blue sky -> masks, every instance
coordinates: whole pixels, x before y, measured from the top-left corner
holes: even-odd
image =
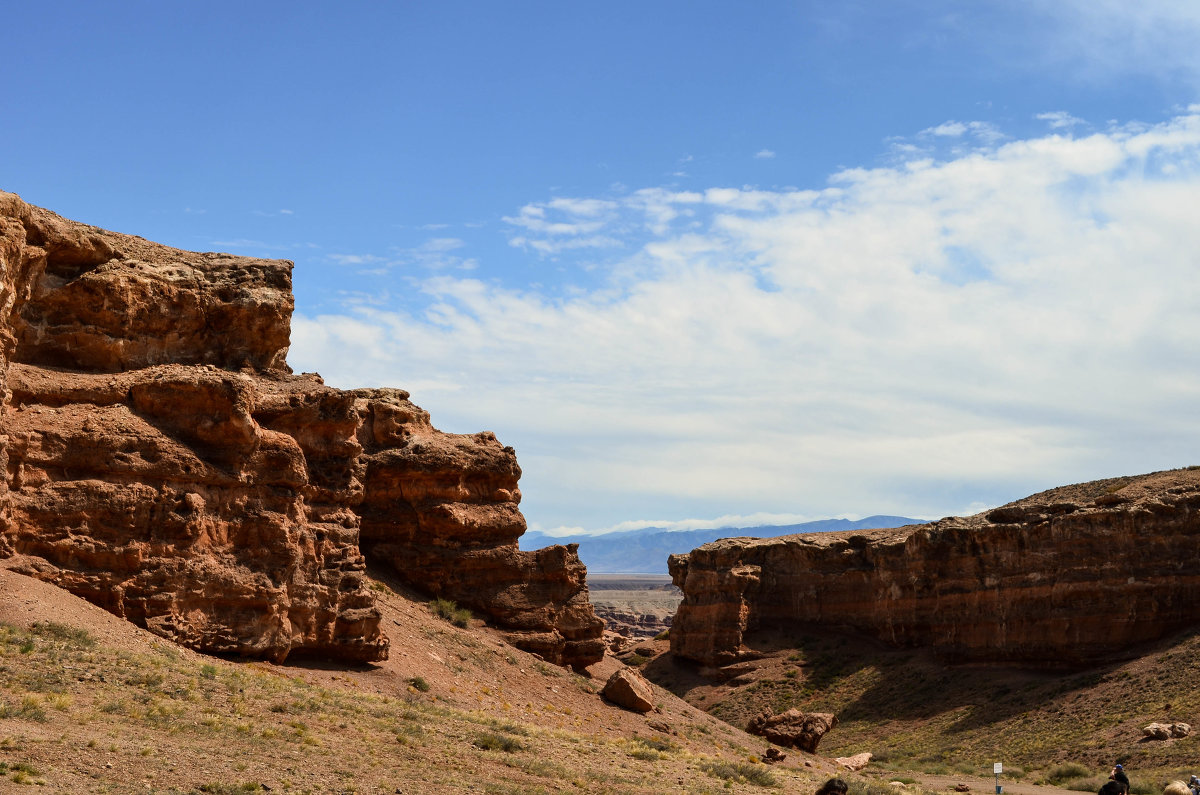
[[[1200,216],[1200,7],[1191,1],[901,2],[313,3],[26,3],[7,8],[0,36],[8,69],[0,101],[0,187],[73,219],[183,247],[295,260],[292,365],[342,387],[385,385],[403,387],[447,431],[492,430],[519,451],[526,518],[539,530],[746,524],[883,513],[930,517],[974,511],[1062,483],[1199,463]]]

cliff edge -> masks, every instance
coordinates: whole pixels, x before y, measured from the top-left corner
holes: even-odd
[[[0,555],[10,567],[55,583],[165,637],[200,650],[281,659],[295,653],[371,662],[386,657],[388,644],[365,572],[364,548],[420,590],[459,599],[510,630],[510,640],[559,664],[586,666],[602,657],[601,628],[588,601],[584,567],[569,547],[519,552],[516,540],[524,530],[515,453],[490,434],[456,435],[439,432],[401,390],[337,391],[312,374],[294,375],[286,364],[292,308],[291,262],[182,251],[67,220],[0,191],[0,466]]]
[[[951,661],[1005,662],[1045,667],[1076,667],[1114,659],[1130,648],[1197,623],[1200,612],[1200,467],[1059,487],[971,517],[954,517],[923,525],[884,530],[808,534],[766,539],[730,538],[707,544],[669,561],[672,578],[685,595],[671,626],[671,652],[712,667],[755,656],[749,638],[756,630],[814,626],[853,630],[895,645],[928,647]]]

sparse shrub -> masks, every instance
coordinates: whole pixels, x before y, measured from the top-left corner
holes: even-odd
[[[407,680],[409,685],[419,692],[429,692],[431,688],[430,684],[421,676],[414,676]]]
[[[645,761],[656,761],[665,757],[668,752],[678,750],[678,746],[669,740],[656,737],[636,737],[630,743],[631,748],[628,752],[631,757]]]
[[[442,598],[438,598],[430,602],[429,608],[433,614],[448,621],[454,625],[463,628],[469,626],[472,616],[470,610],[458,607],[454,601]]]
[[[646,663],[650,658],[647,657],[635,652],[625,659],[626,665],[633,667],[639,667]]]
[[[701,763],[701,769],[713,777],[736,783],[746,783],[766,787],[775,787],[779,785],[772,773],[763,766],[744,762],[711,761]]]
[[[848,787],[847,791],[848,795],[896,795],[896,789],[886,784],[862,779],[846,779]]]
[[[667,640],[670,638],[670,628],[668,628],[654,636],[654,640],[658,641]]]
[[[56,622],[38,622],[32,625],[32,632],[37,635],[49,640],[62,642],[74,648],[92,648],[95,644],[95,640],[86,630],[73,627]]]
[[[0,701],[0,718],[17,718],[37,722],[46,722],[48,718],[39,698],[35,696],[26,696],[18,707]]]
[[[511,753],[525,749],[523,745],[513,737],[495,732],[487,732],[476,735],[473,741],[474,746],[483,750],[499,750]]]
[[[1046,773],[1045,778],[1045,782],[1057,786],[1069,780],[1083,778],[1093,774],[1090,769],[1078,763],[1067,763],[1055,767]]]

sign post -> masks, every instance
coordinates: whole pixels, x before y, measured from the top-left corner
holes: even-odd
[[[996,795],[1001,795],[1002,791],[1002,787],[999,781],[999,777],[1003,770],[1003,766],[1001,762],[994,763],[995,785],[995,791]]]

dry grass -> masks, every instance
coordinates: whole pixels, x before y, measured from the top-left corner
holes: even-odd
[[[1200,740],[1192,737],[1164,742],[1143,742],[1141,727],[1153,721],[1200,723],[1200,635],[1183,635],[1145,651],[1140,658],[1081,672],[1049,673],[980,666],[945,666],[921,651],[896,651],[860,639],[829,635],[760,639],[764,657],[739,668],[739,675],[727,681],[702,678],[660,657],[642,667],[653,679],[732,724],[742,726],[760,710],[780,711],[792,707],[808,712],[834,712],[840,725],[821,741],[821,754],[845,757],[865,750],[875,754],[871,769],[990,778],[994,761],[1005,762],[1005,780],[1039,782],[1093,793],[1117,760],[1133,771],[1133,790],[1144,795],[1159,792],[1164,782],[1187,776],[1200,753]]]
[[[101,627],[88,634],[72,623],[0,623],[0,791],[41,784],[37,791],[71,793],[235,793],[269,791],[273,793],[475,792],[717,793],[762,791],[748,779],[720,780],[705,772],[705,764],[743,764],[759,741],[729,728],[663,693],[664,712],[643,716],[617,709],[601,700],[597,683],[620,664],[607,659],[595,677],[578,676],[507,646],[477,622],[463,629],[432,616],[423,601],[379,588],[393,640],[392,659],[384,665],[349,668],[318,664],[287,666],[216,659],[177,648],[84,605],[77,626]],[[832,766],[809,770],[800,762],[772,774],[796,790],[808,791]],[[21,607],[41,606],[39,600],[21,599]],[[5,594],[0,588],[0,617],[4,614]]]

